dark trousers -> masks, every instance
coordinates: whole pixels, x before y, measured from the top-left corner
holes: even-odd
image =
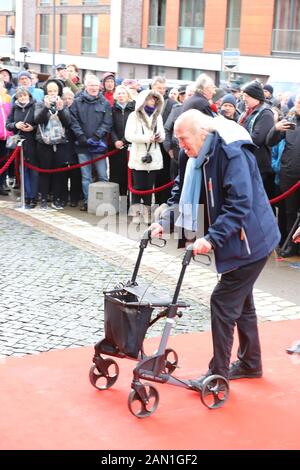
[[[153,188],[156,178],[157,170],[150,171],[146,171],[132,170],[133,188],[137,190],[142,191],[149,190]],[[132,204],[137,204],[143,201],[146,206],[151,206],[152,194],[146,195],[140,195],[132,194]]]
[[[45,169],[52,169],[64,166],[63,165],[64,157],[66,150],[66,144],[60,144],[56,146],[56,152],[52,145],[48,145],[38,142],[36,147],[37,157],[40,168]],[[39,183],[41,195],[41,199],[47,199],[48,194],[50,193],[50,188],[52,191],[54,200],[62,200],[63,186],[63,181],[64,179],[63,172],[51,173],[43,173],[41,172],[39,176]]]
[[[234,335],[234,327],[237,326],[239,340],[238,359],[241,360],[246,368],[261,370],[262,369],[260,344],[258,332],[256,312],[253,299],[253,288],[254,284],[267,261],[267,257],[258,261],[239,268],[222,275],[211,296],[211,321],[213,345],[213,357],[209,365],[209,369],[215,374],[219,374],[227,378],[228,374],[233,343]]]
[[[110,176],[109,181],[119,184],[119,193],[121,197],[127,195],[128,182],[127,180],[128,174],[127,153],[127,149],[122,149],[116,154],[111,156],[109,160]]]
[[[168,153],[164,148],[162,144],[160,144],[160,147],[163,159],[163,168],[157,172],[157,177],[156,179],[155,188],[161,187],[170,182],[170,157]],[[166,203],[169,198],[171,194],[171,187],[155,193],[155,203],[159,205]]]

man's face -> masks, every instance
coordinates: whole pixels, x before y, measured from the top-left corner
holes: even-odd
[[[166,85],[162,83],[157,82],[157,83],[152,86],[152,89],[157,92],[163,97],[164,97],[166,90]]]
[[[177,125],[177,127],[175,123],[175,134],[179,142],[179,146],[183,149],[188,157],[197,157],[201,148],[202,148],[204,142],[209,132],[201,128],[197,133],[192,127],[189,127],[185,124]]]
[[[87,93],[91,96],[97,96],[99,92],[100,88],[100,84],[97,80],[91,79],[86,83],[86,89]]]
[[[68,76],[68,72],[67,69],[59,69],[57,70],[56,71],[56,76],[57,78],[62,80],[66,80]]]
[[[260,102],[260,101],[250,96],[246,93],[244,91],[243,95],[243,99],[245,103],[247,108],[253,108],[259,104]]]
[[[114,79],[110,78],[109,78],[105,80],[104,86],[107,91],[113,91],[115,87],[115,83]]]
[[[28,77],[24,75],[25,76],[21,76],[18,81],[18,86],[26,88],[29,88],[31,85],[31,79]]]
[[[230,103],[225,103],[221,106],[221,110],[223,111],[224,116],[228,117],[232,119],[234,117],[235,111],[235,107]]]

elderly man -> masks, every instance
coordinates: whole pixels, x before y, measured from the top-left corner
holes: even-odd
[[[79,96],[75,98],[73,105],[71,107],[71,127],[76,137],[78,146],[77,151],[80,164],[92,160],[104,152],[100,150],[97,154],[94,143],[107,140],[107,133],[111,133],[112,123],[112,112],[109,104],[100,91],[100,81],[95,75],[87,75],[84,83],[86,88]],[[81,210],[87,211],[87,207],[89,184],[92,183],[92,169],[91,165],[81,166],[82,182],[82,186],[84,198],[84,203]],[[96,171],[98,175],[99,181],[108,181],[106,158],[95,162]]]
[[[195,91],[193,95],[189,99],[185,100],[182,110],[184,112],[190,109],[196,109],[200,111],[209,116],[215,116],[215,114],[211,108],[210,102],[215,94],[216,88],[214,83],[212,79],[208,75],[204,74],[200,74],[197,78],[195,84]]]
[[[237,124],[222,117],[211,118],[196,110],[190,110],[181,115],[175,123],[175,132],[182,150],[188,157],[183,183],[180,173],[172,193],[172,198],[168,201],[169,207],[161,217],[160,223],[151,224],[152,236],[158,236],[167,229],[169,212],[173,210],[175,204],[179,202],[179,216],[175,224],[188,230],[197,231],[197,207],[200,200],[204,202],[208,215],[209,225],[206,235],[197,239],[193,245],[194,253],[205,254],[214,249],[217,271],[222,275],[211,296],[211,318],[213,345],[213,357],[209,364],[209,369],[206,375],[199,378],[200,382],[209,375],[218,374],[230,379],[247,378],[258,378],[262,376],[262,365],[256,313],[253,298],[253,286],[273,249],[277,246],[280,236],[275,219],[264,189],[255,158],[252,153],[254,147],[248,132]],[[235,324],[237,327],[239,338],[238,360],[230,364]],[[192,383],[193,388],[199,386],[198,381]]]
[[[44,98],[44,93],[42,89],[36,88],[36,87],[32,85],[32,80],[31,73],[25,70],[20,72],[19,73],[17,77],[18,87],[22,87],[29,91],[32,97],[38,102],[42,102]]]

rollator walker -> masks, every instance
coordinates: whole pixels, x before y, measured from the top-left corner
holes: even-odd
[[[178,279],[173,298],[164,299],[147,285],[139,285],[136,281],[143,254],[149,242],[153,245],[164,246],[167,241],[160,239],[155,242],[151,237],[151,230],[147,229],[140,241],[139,252],[131,279],[125,284],[118,285],[114,289],[104,292],[104,320],[105,338],[99,341],[95,346],[95,353],[89,375],[91,384],[100,391],[106,390],[113,386],[118,379],[119,367],[116,361],[110,358],[103,358],[102,355],[133,359],[139,361],[133,371],[132,389],[128,398],[128,406],[131,413],[138,418],[145,418],[154,413],[159,403],[159,394],[155,387],[150,384],[140,382],[144,380],[160,383],[166,383],[199,392],[203,404],[210,409],[216,409],[222,406],[226,402],[229,392],[229,385],[227,380],[219,375],[210,375],[197,387],[186,379],[178,379],[172,375],[178,365],[178,354],[172,349],[166,347],[176,317],[182,317],[182,312],[178,309],[189,307],[186,303],[178,300],[179,294],[187,266],[189,265],[192,258],[199,262],[193,254],[193,246],[188,247],[183,258],[181,271]],[[162,318],[167,318],[158,349],[153,355],[146,355],[143,348],[143,342],[148,328]],[[159,309],[155,317],[151,319],[153,312]],[[206,257],[210,260],[209,255],[201,255]]]

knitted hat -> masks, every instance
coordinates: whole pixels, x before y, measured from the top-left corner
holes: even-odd
[[[269,92],[272,96],[274,90],[272,86],[269,84],[265,84],[263,87],[263,89],[269,91]]]
[[[236,108],[236,100],[235,95],[234,97],[231,93],[227,94],[223,97],[222,101],[221,106],[226,103],[230,103],[232,105]]]
[[[111,72],[107,72],[103,74],[102,78],[102,82],[104,85],[104,82],[108,79],[113,79],[115,82],[115,74]]]
[[[23,76],[25,76],[31,79],[31,75],[30,72],[29,72],[25,70],[20,72],[19,72],[17,76],[17,80],[19,81]]]
[[[260,83],[256,81],[253,81],[244,87],[242,91],[251,97],[258,100],[262,102],[265,101],[265,97],[264,94],[263,89]]]

